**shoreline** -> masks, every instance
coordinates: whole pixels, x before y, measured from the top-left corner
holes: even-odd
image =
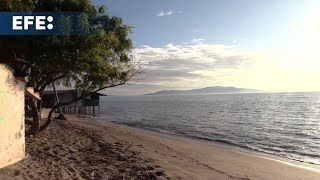
[[[158,129],[145,127],[135,126],[131,126],[124,123],[120,123],[113,121],[104,120],[97,118],[91,118],[94,120],[102,124],[119,126],[123,128],[127,128],[135,130],[151,132],[160,135],[164,135],[168,136],[172,138],[179,138],[183,139],[188,140],[194,143],[198,143],[211,146],[215,148],[219,148],[236,152],[242,153],[259,157],[277,161],[299,167],[317,171],[320,171],[320,165],[311,163],[312,162],[307,162],[300,160],[287,158],[270,153],[264,152],[261,151],[248,148],[234,144],[216,141],[214,140],[208,140],[204,138],[194,137],[194,136],[178,134],[176,133]]]
[[[309,171],[318,174],[320,178],[320,167],[312,164],[311,164],[285,158],[271,154],[269,154],[241,147],[220,142],[210,141],[205,140],[192,137],[188,137],[178,134],[170,133],[166,133],[156,129],[151,129],[147,128],[130,126],[125,124],[117,123],[100,119],[93,119],[95,122],[96,120],[100,123],[104,124],[108,126],[115,126],[121,129],[122,128],[126,130],[131,130],[135,133],[141,133],[143,135],[147,134],[150,135],[159,136],[162,138],[172,138],[172,139],[189,143],[207,147],[212,148],[218,151],[224,151],[237,154],[241,156],[248,156],[251,158],[262,160],[271,161],[271,164],[275,164],[275,166],[289,166],[289,170],[291,168]],[[270,177],[267,179],[278,179],[278,176],[271,178]],[[292,179],[292,177],[288,179]]]
[[[184,137],[179,137],[174,135],[161,133],[107,122],[102,122],[97,119],[91,118],[82,118],[70,116],[67,121],[63,121],[55,120],[48,129],[35,138],[29,138],[26,140],[27,158],[13,165],[0,169],[0,179],[17,180],[24,179],[28,180],[37,179],[150,179],[213,179],[242,180],[265,179],[271,180],[282,179],[295,179],[318,180],[320,176],[320,170],[308,168],[277,160],[221,147]]]

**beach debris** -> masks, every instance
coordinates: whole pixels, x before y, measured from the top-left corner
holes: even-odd
[[[26,153],[25,155],[25,159],[29,158],[30,157],[29,153]]]

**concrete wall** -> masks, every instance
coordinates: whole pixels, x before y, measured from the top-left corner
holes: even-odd
[[[0,64],[0,168],[11,164],[23,159],[25,156],[25,141],[24,110],[24,98],[25,86],[24,82],[19,81],[15,79],[10,69],[6,65]]]

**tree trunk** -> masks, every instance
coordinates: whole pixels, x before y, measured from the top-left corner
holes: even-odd
[[[60,107],[58,103],[57,105],[54,106],[50,111],[48,115],[47,122],[46,120],[45,124],[43,124],[40,128],[40,132],[44,130],[51,124],[52,120],[52,116],[56,109],[58,109]]]
[[[58,108],[59,112],[59,116],[55,119],[66,120],[65,116],[63,114],[61,107]],[[52,86],[53,84],[54,93],[55,91],[55,97],[58,105],[60,102],[57,91],[56,90],[55,84],[53,82]]]
[[[33,119],[30,130],[27,133],[28,137],[29,135],[36,136],[39,132],[40,128],[41,112],[42,111],[38,111],[36,104],[37,102],[31,99],[29,99],[29,104],[31,108],[33,115]]]
[[[68,102],[60,102],[53,107],[50,111],[48,117],[48,118],[45,124],[40,127],[40,132],[44,130],[51,124],[52,120],[52,116],[55,111],[56,110],[61,107],[70,105],[71,104],[80,100],[85,97],[86,97],[86,94],[83,92],[80,97],[78,97]]]

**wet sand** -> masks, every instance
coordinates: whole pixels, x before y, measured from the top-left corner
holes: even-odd
[[[37,137],[31,139],[27,138],[27,158],[20,162],[0,170],[0,179],[120,179],[234,179],[297,179],[316,180],[320,179],[320,171],[317,169],[306,168],[292,164],[250,154],[210,145],[185,138],[112,124],[113,123],[101,123],[89,118],[83,119],[73,117],[69,117],[69,121],[55,121],[49,129]]]

